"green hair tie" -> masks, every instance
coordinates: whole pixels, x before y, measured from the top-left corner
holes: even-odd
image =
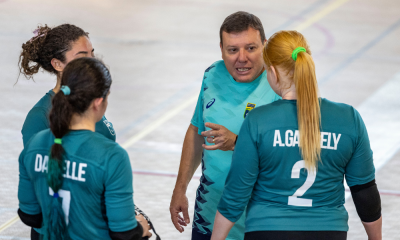
[[[61,146],[62,142],[62,139],[60,138],[55,138],[54,141],[55,144],[60,144]]]
[[[293,49],[292,56],[293,60],[295,61],[297,60],[297,56],[299,52],[306,52],[306,49],[303,47],[297,47],[294,51]]]

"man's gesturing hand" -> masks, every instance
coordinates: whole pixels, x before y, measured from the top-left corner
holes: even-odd
[[[170,209],[171,219],[175,227],[178,231],[182,233],[184,230],[183,226],[188,226],[186,225],[190,223],[190,220],[188,212],[188,200],[185,194],[183,193],[179,193],[174,191],[171,201],[170,205]],[[182,218],[179,213],[182,212],[183,216],[183,218]]]
[[[209,143],[213,143],[216,145],[208,145],[204,144],[202,145],[204,149],[209,150],[215,150],[219,149],[225,151],[234,150],[236,137],[237,135],[233,133],[223,126],[218,124],[210,123],[206,122],[205,125],[206,127],[211,128],[211,130],[205,131],[204,131],[200,134],[204,137],[206,137],[206,141]]]

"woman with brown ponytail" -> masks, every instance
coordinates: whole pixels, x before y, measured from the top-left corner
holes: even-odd
[[[19,158],[20,172],[20,179],[18,192],[19,204],[19,216],[24,223],[32,227],[42,227],[45,240],[80,239],[140,239],[144,236],[151,236],[148,224],[142,215],[135,217],[135,209],[133,200],[132,171],[129,158],[127,152],[116,143],[95,131],[96,123],[103,117],[107,107],[107,101],[112,81],[109,71],[100,61],[93,58],[80,58],[70,62],[65,68],[60,83],[60,90],[52,99],[52,108],[50,112],[50,128],[35,135],[26,145]]]
[[[41,69],[48,73],[55,75],[57,79],[56,86],[42,97],[29,112],[26,118],[21,132],[23,136],[23,141],[24,147],[32,136],[41,131],[50,127],[48,117],[51,107],[51,100],[60,90],[61,77],[64,69],[67,64],[74,59],[82,57],[94,57],[94,50],[87,33],[77,26],[69,24],[63,24],[53,28],[46,26],[40,26],[35,30],[32,38],[22,45],[22,50],[19,61],[20,71],[26,78],[31,79]],[[113,141],[116,139],[115,132],[111,123],[104,117],[100,121],[96,123],[96,131],[102,134]]]
[[[367,233],[369,240],[382,240],[382,222],[380,197],[375,182],[375,173],[372,154],[366,128],[360,115],[353,107],[318,97],[318,89],[314,64],[309,47],[304,37],[296,31],[280,31],[272,36],[265,45],[263,54],[268,76],[267,78],[272,88],[283,99],[254,109],[249,113],[241,128],[233,156],[232,164],[218,208],[211,240],[224,239],[235,221],[240,218],[246,208],[245,239],[272,240],[288,239],[303,240],[343,240],[347,238],[348,224],[348,215],[343,205],[345,201],[344,176],[350,189],[358,213]]]
[[[32,78],[41,69],[48,73],[56,76],[56,86],[45,94],[33,107],[29,112],[25,120],[21,131],[23,138],[23,143],[24,147],[31,138],[37,133],[50,127],[49,117],[49,113],[51,109],[51,101],[55,94],[60,91],[61,81],[61,77],[64,69],[67,64],[74,59],[82,57],[94,57],[94,51],[87,32],[74,25],[68,24],[63,24],[53,28],[46,26],[40,26],[35,30],[32,38],[22,45],[22,51],[20,55],[19,62],[20,72],[28,79]],[[102,134],[106,137],[114,141],[116,140],[115,132],[111,123],[104,117],[96,124],[96,131]],[[39,239],[40,229],[32,229],[31,234],[31,239],[35,240]]]

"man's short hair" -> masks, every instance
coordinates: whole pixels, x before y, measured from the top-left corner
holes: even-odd
[[[226,18],[221,26],[220,31],[220,40],[221,46],[223,43],[222,38],[222,34],[223,32],[232,33],[239,33],[245,31],[250,27],[254,29],[259,31],[262,43],[263,44],[266,38],[262,24],[259,18],[252,14],[247,12],[241,11],[236,12],[230,15]]]

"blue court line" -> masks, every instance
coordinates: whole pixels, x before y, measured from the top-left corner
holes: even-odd
[[[17,212],[18,210],[18,208],[11,208],[3,207],[5,208],[1,207],[0,208],[0,213],[3,212],[8,212],[12,211],[13,212]]]
[[[374,39],[368,43],[341,63],[335,68],[330,72],[318,81],[319,85],[325,82],[343,70],[355,60],[360,57],[371,48],[381,41],[383,39],[392,32],[400,26],[400,19],[383,32]]]
[[[174,102],[180,100],[184,95],[188,94],[189,91],[194,90],[195,87],[199,88],[199,92],[200,90],[200,86],[199,81],[195,81],[190,84],[179,91],[152,109],[148,111],[143,115],[133,121],[127,126],[122,129],[117,131],[117,137],[120,137],[125,135],[131,130],[138,125],[153,116],[164,110],[170,105]]]
[[[293,24],[295,22],[299,21],[299,18],[303,18],[304,16],[305,15],[313,11],[319,7],[327,2],[332,1],[330,0],[319,0],[321,1],[317,1],[307,8],[302,11],[298,14],[292,17],[284,23],[266,34],[266,36],[267,38],[276,32],[286,28]]]
[[[161,154],[181,154],[181,150],[177,151],[160,150],[156,150],[149,148],[143,148],[129,147],[125,149],[129,152],[142,152],[146,153]]]
[[[30,240],[31,238],[20,237],[10,236],[1,236],[0,234],[0,239],[4,239],[17,240]]]

